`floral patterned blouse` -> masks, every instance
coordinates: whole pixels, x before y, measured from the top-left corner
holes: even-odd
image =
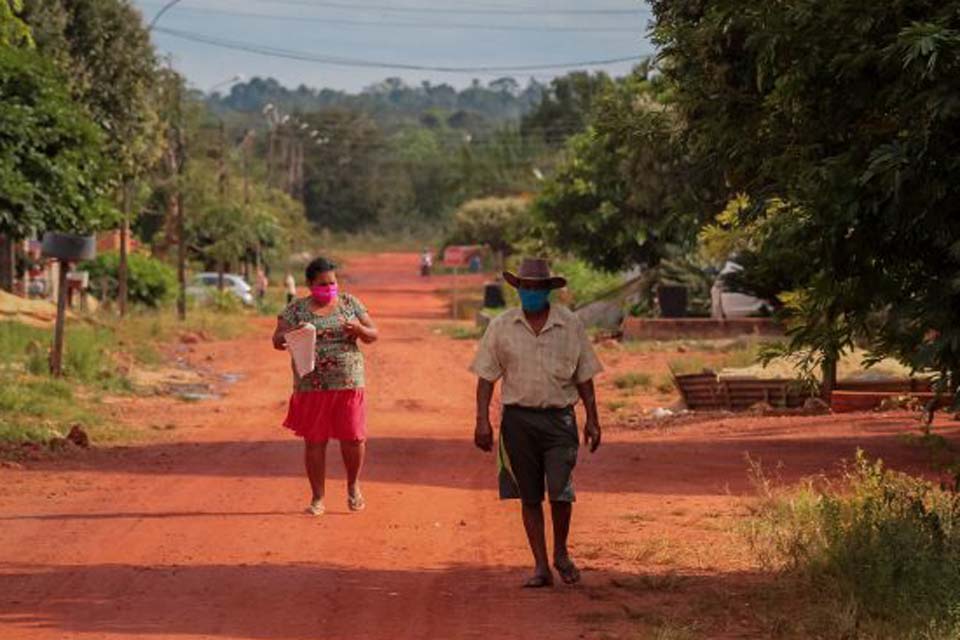
[[[313,324],[317,328],[316,367],[312,372],[301,378],[294,369],[294,392],[303,392],[354,389],[362,389],[365,385],[364,361],[356,339],[349,336],[344,329],[345,322],[357,319],[368,312],[359,299],[349,294],[340,294],[336,308],[327,316],[316,315],[311,309],[311,298],[296,299],[278,316],[293,328],[305,323]]]

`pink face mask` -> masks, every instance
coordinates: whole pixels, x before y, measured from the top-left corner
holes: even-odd
[[[312,299],[319,304],[324,305],[328,304],[338,296],[338,285],[334,284],[330,285],[315,285],[310,288]]]

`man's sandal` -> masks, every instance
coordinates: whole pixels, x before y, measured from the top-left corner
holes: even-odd
[[[536,574],[530,578],[523,584],[523,588],[528,589],[535,589],[552,587],[554,584],[554,580],[552,574],[543,575],[539,574]]]
[[[579,570],[573,562],[568,558],[560,560],[556,560],[554,566],[565,584],[577,584],[581,579],[581,575]]]

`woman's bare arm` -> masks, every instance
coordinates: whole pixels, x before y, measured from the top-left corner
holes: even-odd
[[[357,320],[347,322],[346,326],[346,330],[348,334],[360,340],[366,344],[370,344],[377,341],[379,337],[379,332],[368,313],[357,316]]]
[[[285,334],[294,328],[287,321],[282,318],[277,318],[277,325],[272,337],[272,341],[274,349],[279,350],[286,350],[286,343]]]

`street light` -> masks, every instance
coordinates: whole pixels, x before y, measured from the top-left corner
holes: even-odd
[[[171,9],[182,0],[171,0],[160,9],[154,17],[147,28],[148,32],[152,31],[155,26],[160,19],[165,13]]]

